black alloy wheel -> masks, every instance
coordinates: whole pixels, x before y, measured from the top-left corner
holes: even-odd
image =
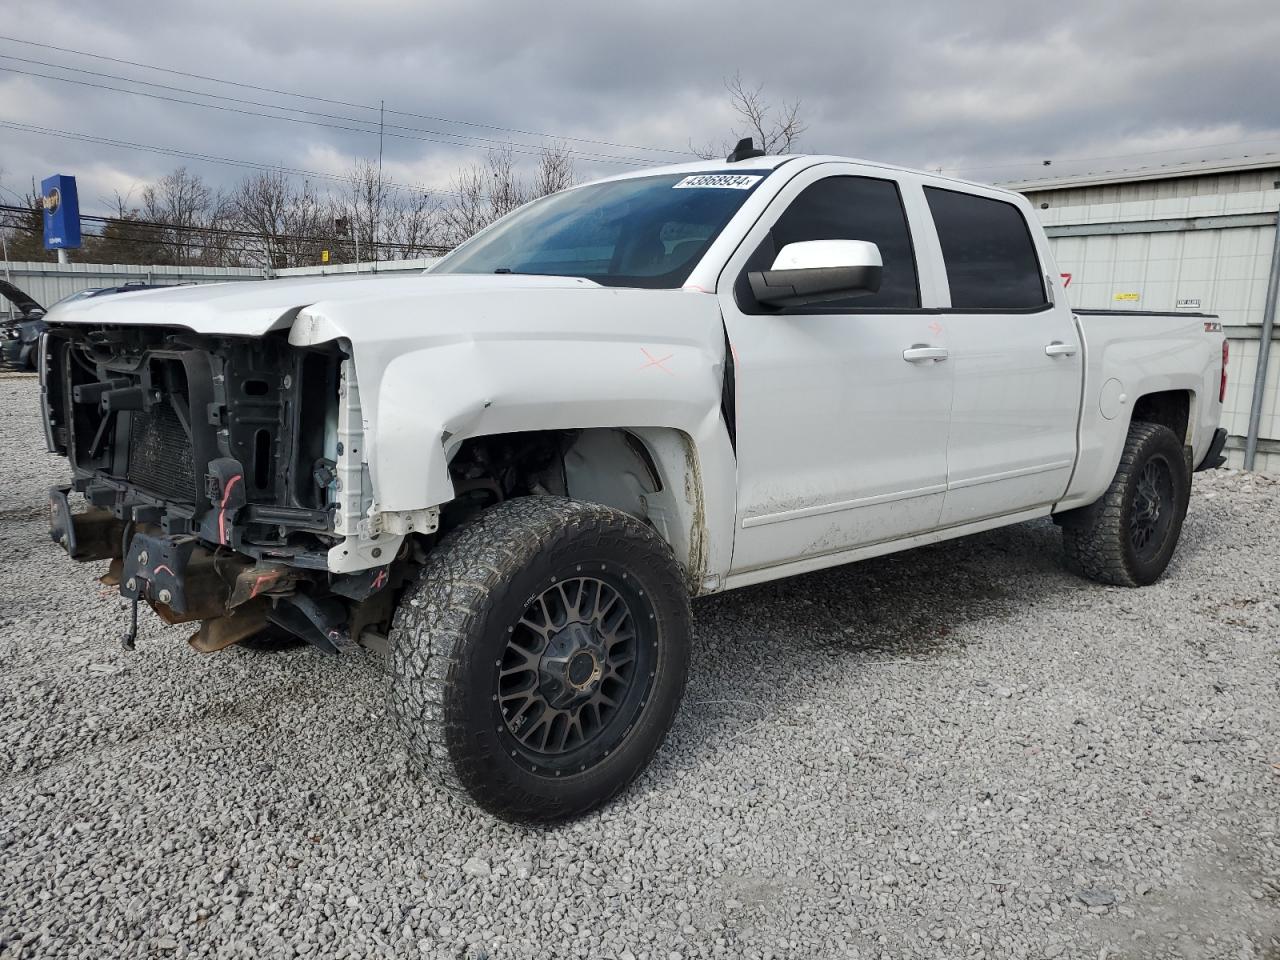
[[[596,504],[544,496],[512,499],[484,511],[433,547],[420,576],[400,598],[391,633],[391,707],[414,760],[446,787],[499,817],[521,823],[551,823],[574,817],[608,802],[638,776],[658,749],[675,716],[688,673],[691,627],[687,578],[668,546],[652,528],[629,514]]]
[[[1057,515],[1054,519],[1062,526],[1064,552],[1069,568],[1101,583],[1133,587],[1151,584],[1163,574],[1173,557],[1189,502],[1191,477],[1188,453],[1178,435],[1166,425],[1142,421],[1132,421],[1115,475],[1106,491],[1095,503]]]
[[[1129,522],[1129,536],[1135,554],[1140,560],[1149,561],[1163,546],[1175,515],[1173,478],[1172,469],[1165,456],[1157,455],[1146,461],[1138,475]]]
[[[656,644],[648,602],[627,579],[601,569],[590,575],[557,581],[539,594],[510,629],[496,680],[498,704],[514,750],[536,770],[541,768],[559,773],[584,770],[598,763],[615,747],[637,718],[650,689]]]

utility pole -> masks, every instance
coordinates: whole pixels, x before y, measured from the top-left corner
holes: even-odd
[[[374,248],[373,252],[374,272],[376,272],[378,259],[377,230],[380,219],[383,191],[382,165],[383,155],[385,101],[380,99],[379,118],[379,144],[377,178],[376,207],[372,217],[371,234]]]

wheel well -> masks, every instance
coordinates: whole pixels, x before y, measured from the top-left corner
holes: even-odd
[[[1177,437],[1182,444],[1188,442],[1188,427],[1190,420],[1191,392],[1186,390],[1175,390],[1147,394],[1139,398],[1135,404],[1131,420],[1153,423],[1168,427]]]
[[[450,469],[457,499],[485,507],[516,496],[547,493],[593,500],[643,517],[643,495],[663,492],[664,485],[661,473],[650,450],[636,434],[622,428],[595,428],[591,429],[517,432],[476,437],[463,441],[451,458]]]
[[[678,429],[646,428],[593,428],[509,433],[470,438],[458,445],[449,462],[456,498],[442,508],[441,531],[446,531],[482,510],[514,497],[552,494],[606,505],[634,516],[650,525],[671,547],[694,584],[700,584],[706,561],[705,521],[700,476],[692,440]]]

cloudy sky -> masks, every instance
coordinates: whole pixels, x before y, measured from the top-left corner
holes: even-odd
[[[458,166],[483,159],[485,148],[504,141],[529,159],[547,135],[570,139],[580,178],[681,159],[689,144],[725,140],[735,123],[722,82],[736,71],[774,100],[801,100],[805,151],[851,155],[958,173],[973,180],[1004,181],[1054,174],[1280,152],[1280,9],[1275,0],[1078,0],[1074,3],[820,0],[757,2],[545,2],[296,2],[223,0],[207,3],[0,1],[0,187],[19,192],[53,171],[78,175],[85,213],[106,211],[115,192],[126,194],[181,163],[223,186],[252,169],[142,147],[337,176],[357,157],[377,157],[377,104],[386,103],[385,166],[394,181],[446,188]]]

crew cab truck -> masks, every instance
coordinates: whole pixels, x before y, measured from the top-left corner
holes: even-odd
[[[51,491],[52,535],[77,560],[110,561],[104,580],[171,623],[197,623],[191,644],[210,652],[274,628],[335,653],[357,642],[389,648],[391,713],[417,763],[498,817],[540,823],[576,816],[616,795],[647,765],[675,716],[689,665],[692,598],[1050,515],[1061,525],[1067,565],[1102,583],[1136,586],[1156,581],[1171,560],[1187,505],[1192,470],[1220,464],[1226,347],[1216,319],[1191,314],[1102,314],[1069,308],[1043,233],[1022,196],[926,173],[829,156],[764,156],[744,145],[727,160],[647,171],[579,186],[526,205],[475,236],[422,275],[247,282],[122,294],[55,307],[42,345],[41,381],[48,446],[70,459],[71,484]]]

